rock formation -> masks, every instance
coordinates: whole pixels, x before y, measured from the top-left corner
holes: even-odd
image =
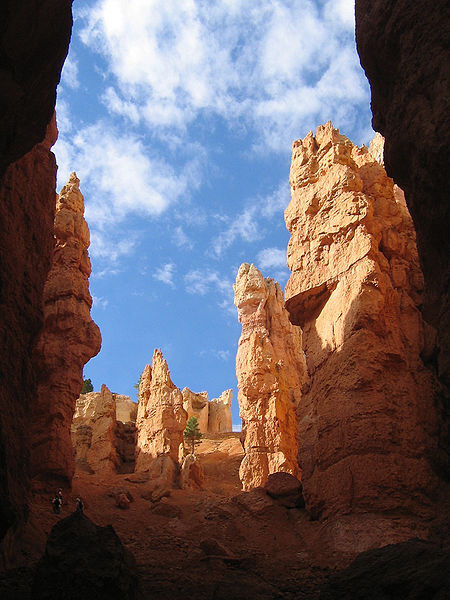
[[[183,406],[187,413],[189,418],[194,415],[198,420],[200,432],[205,434],[212,433],[223,433],[232,431],[232,417],[231,413],[232,393],[231,389],[224,391],[220,396],[209,401],[207,392],[195,393],[185,387],[182,392],[183,396]]]
[[[161,349],[155,349],[153,356],[152,366],[146,365],[140,380],[138,409],[136,425],[137,431],[135,472],[147,471],[152,479],[159,479],[169,484],[174,482],[179,468],[178,459],[179,447],[183,440],[183,433],[187,420],[187,414],[183,407],[183,397],[181,391],[172,383],[167,363],[163,358]]]
[[[450,64],[448,53],[450,6],[447,0],[437,0],[432,3],[422,0],[412,3],[403,0],[394,4],[388,0],[356,0],[356,28],[358,52],[371,86],[374,129],[382,133],[386,140],[385,161],[387,172],[404,191],[417,233],[417,243],[425,280],[423,312],[425,320],[437,329],[435,350],[426,359],[435,365],[440,381],[447,387],[447,408],[450,383],[450,238],[448,230],[450,219],[450,203],[447,178],[450,171],[448,145],[450,134],[450,105],[448,101],[448,83],[450,79]],[[449,442],[449,408],[441,421],[441,442],[445,447]]]
[[[268,278],[264,278],[256,266],[245,263],[239,269],[234,287],[235,300],[242,329],[236,360],[236,370],[239,390],[238,397],[244,442],[245,455],[240,468],[240,476],[244,490],[264,485],[269,474],[279,471],[285,471],[300,478],[300,471],[297,463],[298,435],[297,411],[301,395],[301,388],[306,376],[305,362],[302,350],[301,329],[290,324],[288,314],[284,307],[284,298],[279,284]]]
[[[56,187],[56,169],[54,156],[48,151],[56,138],[45,133],[54,111],[57,84],[68,47],[72,23],[71,0],[52,0],[42,3],[26,0],[5,0],[1,7],[0,56],[0,87],[2,91],[0,106],[0,233],[1,254],[0,283],[0,325],[3,353],[0,362],[1,385],[0,398],[0,540],[12,524],[19,525],[25,519],[29,488],[29,436],[23,433],[29,430],[30,410],[36,396],[35,367],[32,358],[32,348],[42,323],[42,291],[50,267],[53,245],[54,196]]]
[[[435,470],[441,459],[435,441],[438,422],[431,374],[422,363],[421,354],[426,352],[423,324],[420,311],[422,280],[411,219],[400,194],[395,194],[393,182],[366,149],[356,147],[328,123],[294,143],[290,178],[292,199],[284,214],[291,237],[288,248],[288,265],[292,272],[286,288],[286,304],[292,322],[303,327],[303,342],[311,384],[302,398],[299,413],[299,455],[306,506],[314,516],[322,517],[350,513],[400,510],[405,513],[424,514],[430,497],[436,492]]]
[[[232,431],[232,417],[231,413],[232,393],[232,389],[228,389],[221,394],[218,398],[211,399],[209,406],[209,410],[208,433],[223,433]]]
[[[71,428],[71,434],[77,467],[101,474],[116,472],[120,462],[117,451],[116,430],[116,398],[104,384],[100,393],[92,392],[80,395],[77,401]]]
[[[137,415],[137,403],[133,402],[129,396],[118,394],[114,394],[115,398],[116,408],[116,420],[125,423],[135,423]]]
[[[185,387],[182,392],[183,400],[183,407],[187,414],[188,419],[193,416],[197,418],[200,432],[205,434],[208,430],[208,413],[209,409],[208,396],[207,392],[194,393],[189,388]]]
[[[35,355],[39,368],[38,391],[32,407],[32,442],[31,473],[33,477],[45,482],[57,479],[70,483],[74,470],[74,465],[70,429],[76,401],[81,391],[84,364],[99,352],[101,343],[100,331],[90,316],[92,301],[89,291],[89,278],[91,267],[87,249],[89,245],[89,229],[83,216],[84,202],[76,175],[72,173],[67,184],[63,187],[57,201],[54,228],[56,242],[52,265],[44,289],[44,325],[37,344]]]

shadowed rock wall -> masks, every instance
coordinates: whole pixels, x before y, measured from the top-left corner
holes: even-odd
[[[311,384],[300,405],[299,418],[299,458],[303,473],[303,491],[308,508],[314,515],[323,517],[349,513],[399,510],[422,516],[439,488],[438,473],[448,464],[448,456],[438,445],[440,419],[433,375],[423,364],[420,354],[426,351],[424,329],[420,307],[423,282],[418,260],[413,226],[401,192],[365,148],[359,149],[328,123],[294,143],[290,178],[292,199],[284,215],[291,237],[288,248],[288,265],[292,272],[286,288],[286,306],[293,322],[303,327],[303,341]]]
[[[448,403],[450,382],[450,237],[449,233],[450,213],[450,196],[448,192],[450,121],[450,103],[449,99],[450,77],[449,42],[450,5],[447,0],[427,1],[356,0],[356,28],[358,52],[371,86],[372,97],[373,127],[385,137],[385,163],[387,172],[404,191],[417,234],[417,244],[425,280],[425,289],[423,310],[424,318],[437,329],[435,353],[427,359],[435,365],[441,382],[446,386],[447,410],[442,416],[442,422],[449,431]]]
[[[53,245],[53,222],[55,206],[56,169],[53,155],[48,150],[52,143],[41,144],[54,110],[57,84],[68,47],[72,25],[71,0],[48,0],[38,3],[31,0],[5,0],[0,5],[0,245],[0,324],[2,355],[0,363],[2,385],[0,392],[0,540],[10,525],[25,518],[29,484],[28,472],[29,450],[26,432],[31,405],[36,395],[35,369],[31,359],[31,350],[42,323],[42,291],[50,267]]]

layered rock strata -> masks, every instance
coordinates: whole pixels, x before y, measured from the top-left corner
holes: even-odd
[[[116,398],[104,384],[100,393],[94,392],[81,394],[77,401],[71,428],[71,433],[76,465],[81,469],[102,474],[116,472],[120,462],[117,450],[116,430],[117,426],[116,419]]]
[[[232,416],[231,412],[232,394],[232,389],[227,389],[217,398],[212,398],[209,404],[208,429],[208,433],[223,433],[232,431]]]
[[[450,203],[447,178],[450,171],[448,145],[450,137],[450,104],[448,100],[448,86],[450,79],[450,64],[448,53],[450,6],[447,0],[438,0],[432,3],[422,0],[410,4],[405,0],[393,3],[388,0],[356,0],[356,32],[358,52],[371,86],[371,102],[374,129],[382,133],[386,140],[385,159],[387,172],[405,192],[406,200],[416,228],[418,249],[425,279],[425,289],[423,311],[424,317],[437,331],[435,350],[427,359],[435,365],[440,381],[446,386],[447,410],[441,421],[441,442],[445,447],[449,441],[448,403],[450,382],[450,237],[447,229],[450,219]]]
[[[299,413],[299,458],[302,471],[303,492],[308,510],[319,517],[368,511],[375,512],[400,510],[404,513],[423,514],[436,489],[435,469],[441,459],[436,444],[437,423],[433,377],[421,360],[425,338],[420,306],[423,283],[416,249],[414,228],[402,197],[382,167],[364,147],[360,150],[328,123],[294,143],[290,177],[292,199],[284,214],[291,237],[288,248],[288,265],[292,272],[286,288],[286,304],[292,322],[303,327],[303,341],[311,383],[302,398]]]
[[[236,360],[236,370],[239,390],[238,397],[244,442],[245,455],[239,473],[244,490],[264,485],[269,474],[283,470],[299,478],[301,474],[297,461],[298,439],[298,425],[297,412],[301,396],[301,388],[306,378],[305,360],[303,355],[301,330],[290,323],[288,314],[284,307],[283,293],[278,283],[269,278],[265,278],[255,266],[244,263],[239,269],[234,287],[235,300],[242,329]]]
[[[55,244],[52,265],[44,289],[43,301],[44,309],[44,324],[35,350],[35,359],[39,369],[38,388],[31,412],[32,449],[31,472],[33,477],[45,482],[58,479],[70,484],[74,469],[74,464],[70,429],[76,401],[80,394],[83,378],[83,368],[86,362],[99,352],[101,344],[100,332],[90,315],[92,300],[89,291],[89,278],[91,267],[88,254],[89,238],[89,229],[84,217],[84,200],[80,190],[78,177],[72,173],[67,184],[63,187],[57,200],[54,226]]]
[[[183,441],[183,434],[187,420],[187,414],[183,407],[183,396],[181,392],[172,382],[167,364],[163,357],[160,349],[156,349],[153,355],[152,366],[146,366],[141,377],[139,388],[139,399],[136,425],[137,429],[135,472],[148,472],[150,477],[172,485],[175,481],[179,470],[178,455],[180,445]]]
[[[187,414],[187,418],[196,417],[198,422],[200,432],[205,434],[208,430],[209,410],[208,393],[206,392],[195,393],[186,387],[182,390],[183,402],[183,407]]]

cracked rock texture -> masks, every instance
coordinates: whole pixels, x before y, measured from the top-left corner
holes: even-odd
[[[359,149],[329,123],[293,144],[290,179],[292,199],[284,214],[291,237],[288,248],[288,265],[292,272],[286,288],[286,305],[292,321],[302,327],[310,384],[302,398],[299,413],[299,458],[302,469],[303,492],[308,510],[317,518],[362,512],[401,511],[406,514],[423,515],[438,491],[439,480],[436,474],[446,463],[447,457],[439,446],[439,409],[435,393],[436,383],[430,370],[426,369],[421,358],[427,351],[425,329],[420,310],[423,282],[417,254],[414,228],[402,194],[380,165],[364,147]]]
[[[167,484],[173,484],[177,476],[179,469],[178,458],[179,448],[183,441],[183,434],[187,420],[187,414],[183,407],[183,396],[181,392],[172,382],[167,364],[163,357],[160,349],[156,349],[153,355],[152,366],[146,365],[140,380],[137,419],[136,463],[135,472],[148,472],[151,479],[158,479]]]
[[[99,352],[101,345],[100,330],[91,318],[90,312],[92,301],[89,291],[89,278],[91,267],[88,254],[89,238],[89,229],[84,217],[84,200],[80,190],[78,177],[72,173],[67,184],[63,187],[57,199],[54,225],[55,245],[52,264],[44,289],[43,299],[44,313],[44,323],[35,351],[35,358],[39,371],[37,395],[31,409],[31,434],[32,440],[31,473],[34,478],[43,482],[52,482],[57,480],[70,484],[74,471],[74,463],[70,429],[77,399],[80,395],[83,379],[83,368],[87,361]]]
[[[306,378],[305,360],[303,355],[301,330],[290,323],[288,314],[284,307],[284,296],[279,284],[269,278],[265,278],[253,264],[243,263],[239,269],[234,287],[235,300],[242,329],[236,360],[236,370],[239,391],[238,395],[245,453],[239,473],[244,490],[264,485],[269,474],[283,470],[301,479],[301,472],[297,462],[298,438],[298,425],[297,412],[301,396],[301,387]]]

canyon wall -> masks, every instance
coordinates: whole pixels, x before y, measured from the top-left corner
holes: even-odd
[[[427,357],[428,362],[433,364],[444,387],[441,391],[447,398],[447,408],[441,419],[441,438],[445,444],[449,443],[450,333],[450,238],[448,230],[450,219],[450,201],[447,178],[450,171],[448,144],[450,136],[450,105],[448,98],[450,75],[450,64],[448,53],[450,6],[447,0],[418,0],[412,3],[405,0],[393,3],[388,0],[356,0],[356,25],[357,45],[362,65],[370,82],[372,97],[373,127],[385,137],[385,163],[387,172],[405,192],[406,200],[415,225],[419,253],[425,279],[425,290],[423,308],[424,319],[437,330],[434,352]]]
[[[290,323],[288,314],[284,307],[284,298],[279,284],[268,278],[264,278],[256,266],[243,263],[239,269],[234,287],[235,303],[242,328],[236,359],[236,370],[239,391],[238,396],[244,441],[245,456],[241,464],[239,475],[245,490],[264,485],[269,474],[279,471],[285,471],[300,478],[301,474],[297,461],[298,439],[298,427],[297,412],[301,396],[301,388],[306,378],[306,370],[302,347],[301,330]]]
[[[86,362],[100,351],[101,343],[100,331],[90,316],[92,301],[89,291],[89,278],[91,267],[88,254],[89,238],[89,229],[84,217],[84,200],[80,190],[78,177],[72,173],[67,184],[63,187],[57,201],[54,225],[55,243],[52,265],[44,289],[43,299],[44,309],[44,324],[35,349],[35,360],[39,370],[37,394],[31,409],[31,433],[32,441],[31,474],[34,479],[46,482],[59,480],[69,485],[74,471],[73,453],[70,432],[76,401],[80,394],[83,380],[83,368]]]
[[[27,436],[30,408],[36,395],[35,368],[31,358],[33,345],[42,323],[42,292],[50,266],[53,246],[53,221],[55,206],[56,168],[53,154],[48,151],[55,138],[45,133],[54,111],[56,92],[62,66],[67,53],[72,23],[71,0],[48,0],[44,4],[29,0],[5,0],[0,7],[0,98],[0,234],[1,254],[0,277],[0,328],[3,352],[0,363],[2,385],[0,392],[0,540],[13,524],[18,525],[26,518],[29,489],[29,449]]]
[[[328,123],[293,144],[290,179],[292,199],[284,214],[291,237],[288,248],[288,265],[292,272],[286,288],[286,305],[292,322],[301,326],[310,382],[302,398],[299,413],[299,456],[304,494],[308,510],[318,518],[348,513],[392,511],[423,515],[437,491],[438,479],[435,474],[446,461],[436,442],[439,420],[436,408],[435,381],[430,370],[424,367],[421,356],[427,353],[426,340],[420,307],[423,282],[416,249],[414,228],[401,192],[365,148],[359,149]]]
[[[152,366],[146,365],[140,380],[138,409],[136,425],[137,429],[135,472],[147,472],[152,479],[158,479],[167,484],[173,484],[178,474],[178,457],[180,445],[183,441],[183,434],[187,420],[187,414],[183,407],[183,396],[181,392],[171,381],[169,369],[160,349],[156,349],[153,355]]]
[[[187,414],[188,419],[193,416],[197,418],[200,432],[205,434],[208,430],[208,417],[209,409],[208,392],[193,393],[189,388],[185,387],[182,391],[183,401],[183,407]]]

